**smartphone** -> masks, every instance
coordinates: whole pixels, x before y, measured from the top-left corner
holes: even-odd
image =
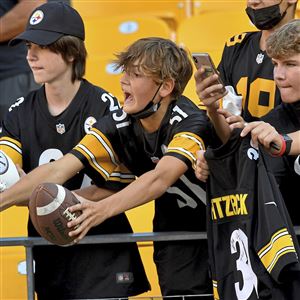
[[[207,53],[192,53],[192,57],[194,62],[197,69],[199,69],[202,67],[203,67],[205,71],[203,74],[203,78],[206,78],[213,75],[214,74],[218,74],[218,72],[209,54]],[[224,84],[222,80],[219,75],[217,81],[216,79],[216,84],[222,84],[223,88],[219,91],[223,94],[226,90]]]

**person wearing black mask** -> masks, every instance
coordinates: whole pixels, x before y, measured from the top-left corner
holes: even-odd
[[[260,31],[248,32],[235,35],[228,40],[224,48],[221,61],[218,67],[220,75],[226,86],[232,86],[237,94],[241,95],[243,99],[243,110],[241,116],[234,116],[225,111],[223,112],[227,118],[227,121],[234,127],[243,127],[245,122],[251,122],[259,119],[266,114],[281,102],[280,94],[273,79],[273,65],[266,52],[266,40],[273,31],[285,24],[294,18],[295,13],[298,0],[247,0],[247,6],[246,11],[251,21]],[[206,80],[201,80],[201,69],[195,73],[197,93],[202,100],[206,100],[209,96],[212,83],[215,79],[211,78]],[[220,99],[223,95],[220,92]]]

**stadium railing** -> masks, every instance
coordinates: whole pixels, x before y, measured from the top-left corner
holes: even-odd
[[[148,232],[144,233],[120,234],[86,236],[79,244],[96,244],[119,243],[138,242],[161,241],[190,240],[206,239],[207,236],[206,232]],[[0,238],[0,247],[7,246],[24,246],[26,251],[27,288],[27,294],[28,300],[35,300],[34,287],[34,271],[32,249],[34,246],[41,245],[51,245],[49,242],[42,238],[18,237],[13,237],[9,238]],[[137,297],[137,299],[149,299],[154,300],[163,298],[160,296],[148,296],[146,297]],[[300,226],[295,226],[295,231],[297,235],[300,235]],[[188,295],[183,296],[178,296],[178,298],[183,300],[187,297],[193,297]],[[211,295],[198,295],[194,297],[204,297],[211,297]],[[114,298],[120,300],[123,298]]]

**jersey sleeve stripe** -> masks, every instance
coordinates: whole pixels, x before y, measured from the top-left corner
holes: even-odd
[[[120,164],[110,175],[109,180],[114,181],[118,181],[124,183],[129,183],[135,180],[135,175],[131,173],[130,172],[125,166],[126,165]]]
[[[111,145],[109,141],[100,131],[95,128],[93,128],[81,141],[77,146],[75,146],[73,150],[81,153],[87,160],[90,166],[94,168],[98,172],[107,180],[112,172],[115,171],[116,167],[119,165],[117,157],[113,150]]]
[[[168,146],[167,151],[167,153],[171,153],[174,152],[184,156],[185,157],[191,161],[191,162],[193,166],[196,161],[197,153],[198,150],[205,149],[205,146],[203,141],[200,137],[193,133],[187,132],[182,132],[176,134]]]
[[[286,228],[284,228],[275,233],[272,237],[270,242],[265,246],[258,252],[259,257],[265,267],[268,271],[269,272],[273,271],[272,270],[279,258],[288,253],[294,252],[295,253],[296,251],[290,234],[289,233]]]
[[[110,143],[107,139],[101,132],[96,129],[92,129],[94,130],[91,130],[90,134],[95,136],[95,137],[107,152],[108,153],[110,157],[112,162],[117,166],[118,164],[114,154],[112,150],[111,151],[112,147]]]
[[[111,174],[108,172],[98,164],[96,159],[94,155],[85,147],[83,145],[79,144],[74,149],[79,152],[86,157],[89,163],[93,168],[97,170],[97,172],[101,173],[104,178],[107,179],[108,179],[109,175]]]
[[[21,144],[20,142],[16,140],[5,136],[5,137],[0,138],[0,150],[4,151],[13,161],[14,163],[20,165],[18,166],[22,167],[22,153]]]

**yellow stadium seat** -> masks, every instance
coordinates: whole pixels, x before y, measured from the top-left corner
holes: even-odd
[[[72,0],[73,7],[78,10],[81,15],[85,20],[91,17],[95,17],[120,16],[125,15],[123,14],[134,16],[155,16],[162,19],[174,30],[179,22],[185,18],[191,16],[192,1],[168,0],[161,1],[145,0],[142,1],[138,0],[125,1],[119,0],[114,1],[92,0]]]
[[[155,17],[132,17],[124,15],[125,16],[118,16],[103,18],[91,18],[85,21],[86,39],[86,46],[90,56],[97,55],[111,55],[122,50],[136,40],[143,37],[156,36],[167,38],[171,38],[171,31],[165,22]]]
[[[217,66],[221,58],[222,52],[227,39],[237,34],[247,31],[255,31],[256,29],[249,20],[248,17],[244,11],[227,11],[229,10],[221,12],[217,11],[212,11],[200,14],[201,15],[194,16],[181,22],[178,27],[177,34],[177,42],[188,49],[191,52],[208,52],[211,56],[216,66]],[[187,86],[184,94],[196,103],[199,103],[197,94],[196,96],[194,79],[191,79]]]
[[[241,12],[245,11],[246,5],[246,1],[244,0],[193,0],[192,3],[193,11],[193,15],[198,15],[206,12],[213,11],[241,11]]]
[[[120,71],[114,71],[114,65],[111,61],[114,59],[113,55],[93,55],[88,57],[87,61],[86,70],[86,74],[85,78],[94,84],[103,88],[117,97],[121,103],[123,99],[123,95],[120,86],[120,80],[121,76]]]
[[[181,22],[178,28],[177,35],[177,41],[187,47],[190,51],[195,52],[223,51],[222,50],[227,39],[232,36],[245,31],[255,31],[256,29],[249,20],[245,12],[241,11],[225,11],[221,12],[209,12],[196,16],[194,16]]]

